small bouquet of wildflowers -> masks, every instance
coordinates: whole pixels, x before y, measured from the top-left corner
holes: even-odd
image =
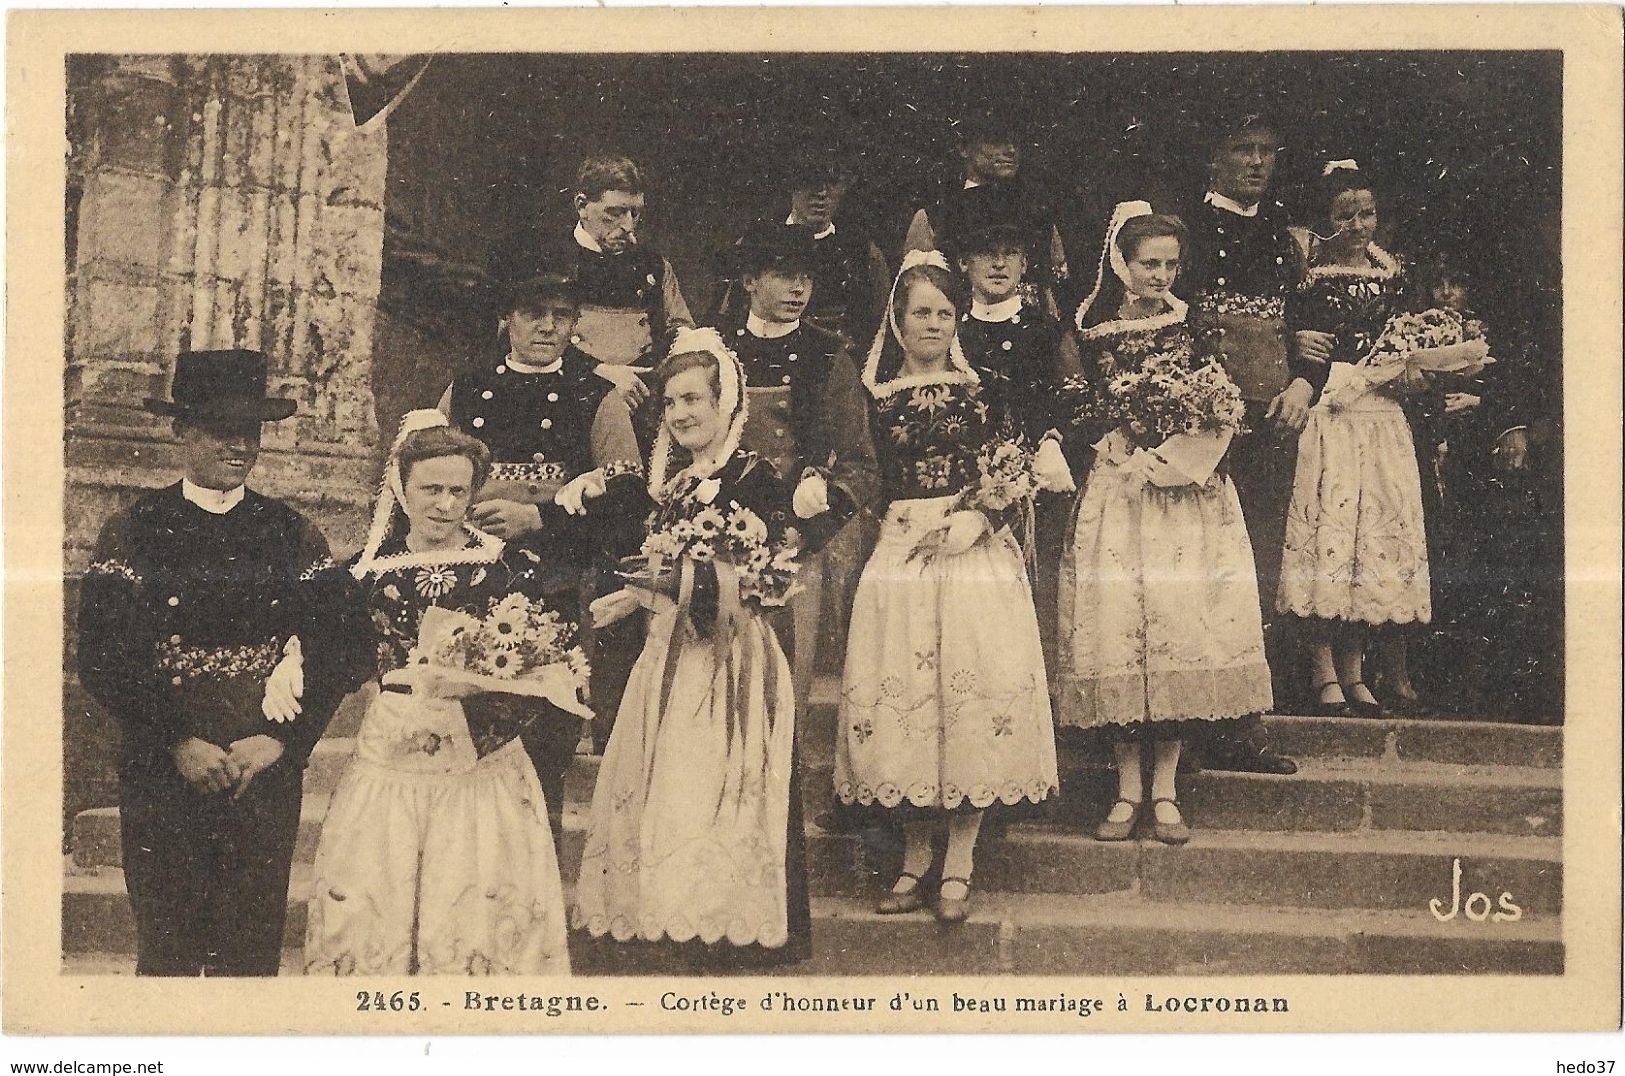
[[[545,699],[562,710],[588,719],[593,715],[580,699],[587,687],[590,669],[573,624],[538,602],[515,592],[492,602],[483,616],[441,607],[429,607],[420,622],[418,638],[405,667],[386,674],[383,683],[405,685],[434,694],[504,693]]]
[[[977,479],[956,494],[945,512],[945,524],[923,535],[909,555],[909,561],[920,557],[927,563],[948,550],[950,524],[955,513],[978,510],[989,518],[989,531],[997,530],[1001,517],[1018,516],[1027,520],[1034,499],[1040,488],[1034,465],[1034,453],[1021,441],[993,440],[982,446],[977,455]]]
[[[1150,447],[1182,434],[1240,433],[1244,425],[1245,406],[1239,389],[1218,363],[1194,364],[1189,344],[1147,355],[1137,368],[1117,373],[1103,384],[1098,404],[1100,417],[1128,429],[1136,443]]]

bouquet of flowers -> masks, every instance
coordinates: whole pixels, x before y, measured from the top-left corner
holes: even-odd
[[[1369,390],[1409,374],[1456,374],[1472,376],[1493,362],[1483,324],[1448,308],[1431,308],[1418,313],[1403,313],[1390,318],[1370,351],[1356,364],[1333,364],[1321,401],[1330,409],[1344,408]]]
[[[442,693],[498,692],[545,699],[563,711],[588,719],[593,715],[580,699],[587,686],[590,669],[573,625],[555,611],[516,592],[492,602],[483,616],[448,608],[430,607],[420,622],[418,638],[405,667],[386,674],[382,681]]]
[[[950,530],[953,514],[965,511],[980,511],[993,520],[1011,513],[1019,513],[1025,518],[1040,487],[1040,482],[1034,468],[1034,454],[1020,441],[996,440],[983,445],[977,456],[977,479],[956,494],[947,509],[944,524],[923,536],[909,556],[909,561],[921,557],[928,563],[951,546]],[[995,522],[988,530],[998,529]]]
[[[1239,433],[1243,429],[1245,409],[1240,391],[1218,363],[1193,364],[1191,346],[1185,344],[1146,355],[1138,368],[1119,373],[1105,381],[1098,401],[1099,417],[1126,427],[1140,445],[1155,445],[1181,434]]]
[[[756,512],[733,501],[724,508],[704,503],[693,513],[683,515],[654,530],[646,538],[630,570],[620,573],[639,587],[660,592],[671,588],[660,581],[668,565],[684,558],[700,563],[715,561],[728,565],[737,577],[741,600],[763,607],[782,607],[795,590],[798,550],[794,542],[772,543],[767,525]]]

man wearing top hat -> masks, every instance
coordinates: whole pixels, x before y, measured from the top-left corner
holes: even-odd
[[[1302,278],[1305,267],[1300,247],[1289,232],[1285,208],[1269,197],[1279,143],[1279,131],[1267,117],[1239,109],[1220,116],[1208,133],[1208,184],[1200,204],[1181,213],[1192,237],[1179,277],[1190,302],[1192,326],[1222,353],[1225,367],[1246,401],[1248,433],[1233,443],[1227,461],[1243,509],[1256,562],[1267,653],[1278,701],[1293,697],[1296,678],[1288,618],[1273,612],[1294,475],[1297,440],[1316,396],[1308,370],[1296,357],[1285,299]],[[1243,723],[1238,734],[1215,741],[1203,755],[1210,768],[1276,773],[1295,773],[1296,764],[1268,749],[1262,723],[1255,718]]]
[[[783,173],[781,188],[789,204],[783,223],[802,226],[811,231],[815,256],[812,265],[813,292],[801,320],[839,334],[855,346],[865,345],[880,323],[892,278],[884,257],[867,230],[840,214],[850,180],[836,159],[834,148],[809,145],[790,159]],[[721,324],[737,320],[749,300],[743,291],[738,254],[743,237],[724,251],[719,261],[721,279],[715,320]],[[777,221],[776,213],[767,219]]]
[[[502,272],[508,280],[533,276],[542,268],[575,280],[581,306],[573,335],[580,351],[603,364],[597,373],[615,383],[636,412],[649,396],[641,377],[662,358],[679,328],[693,327],[693,320],[670,262],[638,236],[646,201],[644,176],[638,164],[624,157],[592,157],[581,163],[572,197],[577,219],[572,231],[543,244],[539,256],[522,254]]]
[[[740,446],[772,462],[782,476],[798,482],[792,507],[806,547],[819,550],[878,493],[878,470],[869,431],[867,399],[846,341],[837,334],[805,322],[804,314],[816,292],[813,275],[818,259],[815,237],[808,226],[770,222],[755,227],[740,243],[741,287],[749,305],[721,328],[725,342],[737,353],[745,370],[749,409]],[[822,593],[819,562],[806,561],[797,580],[803,587],[790,601],[794,626],[792,658],[799,703],[809,696],[818,642]]]
[[[260,449],[262,424],[291,416],[295,402],[266,397],[267,359],[257,351],[229,350],[180,354],[169,400],[147,400],[147,409],[172,418],[183,474],[179,482],[145,495],[105,523],[82,585],[78,627],[78,667],[83,684],[123,727],[119,774],[123,866],[137,930],[137,975],[269,976],[278,972],[291,863],[299,822],[303,765],[352,679],[339,665],[338,637],[367,627],[347,624],[342,602],[321,602],[316,591],[336,576],[320,531],[290,506],[245,488]],[[279,724],[261,712],[268,677],[290,674],[283,654],[303,646],[302,701],[297,718]]]
[[[453,424],[488,445],[494,466],[471,513],[472,524],[507,541],[523,541],[547,554],[542,560],[556,608],[579,610],[582,588],[595,597],[621,557],[637,552],[643,518],[649,507],[642,462],[627,403],[596,370],[600,364],[571,342],[581,312],[576,282],[557,273],[546,273],[510,286],[503,301],[505,350],[452,381],[438,406]],[[592,694],[597,740],[605,741],[638,648],[635,622],[627,621],[591,639]],[[575,752],[578,730],[565,721],[533,721],[523,736],[552,811],[562,811],[564,774]],[[594,500],[593,511],[566,527],[560,513],[579,515],[583,500]]]
[[[971,219],[995,215],[1011,219],[1021,232],[1028,264],[1028,278],[1023,287],[1054,317],[1076,305],[1063,242],[1053,211],[1038,196],[1022,175],[1023,135],[1015,118],[1000,112],[982,111],[963,117],[954,128],[963,169],[930,204],[916,210],[905,238],[905,251],[939,249],[953,262],[961,255],[957,242]]]

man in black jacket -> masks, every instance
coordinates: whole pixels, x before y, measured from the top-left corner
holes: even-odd
[[[641,457],[627,404],[598,370],[601,364],[571,342],[581,310],[577,282],[553,272],[512,284],[503,303],[505,350],[483,358],[447,388],[438,407],[453,424],[490,447],[494,467],[471,512],[472,524],[509,541],[523,541],[545,553],[543,565],[553,606],[579,620],[586,601],[620,585],[612,576],[618,558],[637,552],[649,503]],[[590,643],[595,741],[605,744],[632,665],[641,646],[635,620],[593,633]],[[522,738],[536,768],[559,837],[565,773],[575,753],[578,729],[551,717],[528,725]],[[561,498],[572,511],[593,500],[583,521],[562,527]]]
[[[1302,277],[1305,260],[1290,231],[1283,207],[1269,197],[1279,144],[1277,127],[1265,116],[1239,109],[1217,117],[1209,131],[1208,186],[1198,206],[1180,208],[1191,235],[1177,287],[1190,299],[1192,325],[1222,354],[1225,367],[1245,399],[1248,433],[1234,441],[1227,462],[1244,514],[1255,559],[1266,650],[1278,709],[1288,706],[1297,677],[1290,618],[1274,611],[1286,520],[1293,485],[1297,441],[1315,397],[1312,374],[1297,357],[1285,299]],[[1285,774],[1297,771],[1295,763],[1269,749],[1262,724],[1255,716],[1241,723],[1235,735],[1215,738],[1203,756],[1209,768]]]
[[[267,359],[256,351],[182,353],[177,362],[171,400],[147,400],[148,409],[172,417],[184,464],[182,481],[147,494],[105,524],[83,583],[78,628],[79,672],[86,689],[117,718],[124,732],[119,771],[123,866],[137,928],[137,975],[270,976],[278,971],[291,865],[300,816],[303,766],[353,677],[337,640],[366,626],[345,624],[345,603],[320,600],[323,581],[337,575],[321,532],[293,508],[244,487],[259,452],[262,423],[291,416],[295,402],[265,397]],[[268,677],[284,673],[284,653],[303,647],[303,701],[296,719],[272,722],[261,709]]]

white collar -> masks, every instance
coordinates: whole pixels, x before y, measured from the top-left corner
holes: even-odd
[[[769,322],[752,313],[747,316],[746,327],[751,335],[761,339],[777,339],[788,335],[799,329],[801,325],[800,319],[792,323]]]
[[[596,253],[604,253],[602,245],[588,233],[582,224],[578,222],[573,233],[575,242],[580,246]]]
[[[1169,309],[1163,313],[1142,318],[1123,319],[1119,318],[1099,323],[1082,331],[1082,338],[1090,340],[1128,333],[1139,333],[1152,332],[1183,322],[1188,314],[1188,304],[1171,294],[1167,300]]]
[[[551,374],[559,372],[562,368],[563,358],[562,354],[551,363],[544,366],[538,366],[526,363],[515,358],[510,352],[504,363],[511,371],[522,374]]]
[[[1350,267],[1333,264],[1316,265],[1307,270],[1304,280],[1305,285],[1313,280],[1346,278],[1359,279],[1389,280],[1399,272],[1399,264],[1393,256],[1372,242],[1367,248],[1367,257],[1373,263],[1369,266]]]
[[[1208,191],[1204,197],[1204,202],[1217,208],[1238,216],[1251,218],[1257,216],[1259,212],[1259,203],[1255,202],[1250,206],[1245,206],[1231,198],[1213,191]]]
[[[984,304],[979,300],[973,299],[970,313],[973,319],[984,322],[1008,322],[1021,313],[1022,297],[1018,292],[1007,299],[994,304]]]
[[[410,551],[366,559],[365,553],[352,570],[352,575],[359,580],[368,574],[377,575],[387,571],[405,568],[494,563],[503,554],[505,542],[464,522],[463,529],[473,540],[473,544],[454,550],[431,550],[415,553]]]
[[[813,236],[814,240],[822,240],[834,234],[836,230],[835,222],[831,221]],[[797,220],[793,212],[786,218],[785,225],[799,225],[803,223]]]
[[[967,190],[973,189],[982,186],[982,181],[966,178],[962,189]]]
[[[241,485],[229,490],[221,491],[199,486],[184,478],[182,478],[182,495],[187,501],[209,513],[217,515],[225,515],[242,502],[245,494],[245,487]]]

